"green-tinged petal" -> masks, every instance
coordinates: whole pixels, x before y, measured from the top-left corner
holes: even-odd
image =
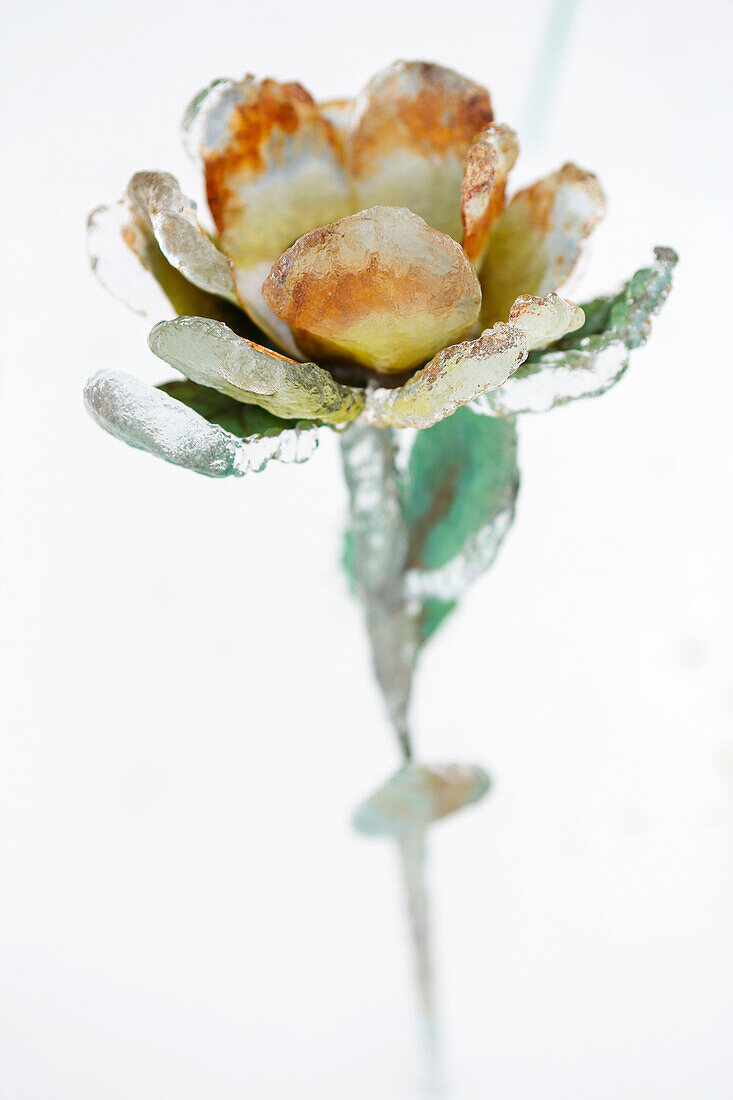
[[[399,61],[374,76],[357,99],[346,144],[347,162],[355,193],[357,210],[377,205],[407,207],[435,228],[460,240],[462,235],[461,216],[461,186],[464,158],[475,136],[492,122],[493,117],[489,93],[482,87],[450,69],[432,63]]]
[[[486,392],[502,386],[526,358],[531,349],[546,344],[575,329],[583,322],[582,310],[553,293],[542,299],[522,296],[509,312],[509,323],[498,323],[477,338],[445,349],[397,389],[376,389],[369,394],[367,413],[370,422],[377,426],[429,428]]]
[[[490,566],[513,519],[519,480],[515,423],[508,419],[487,419],[462,407],[456,414],[427,430],[418,433],[409,456],[402,496],[402,511],[410,534],[409,570],[404,581],[408,598],[424,600],[428,597],[446,602],[456,599],[466,587]]]
[[[312,456],[317,444],[317,433],[311,426],[299,424],[278,432],[271,426],[263,432],[259,427],[243,438],[210,421],[193,408],[165,392],[125,373],[103,369],[89,380],[84,391],[85,404],[92,418],[109,433],[132,447],[146,451],[171,463],[210,477],[242,476],[249,472],[260,472],[270,461],[301,462]]]
[[[677,262],[677,255],[671,248],[656,248],[654,264],[639,270],[620,292],[606,298],[599,298],[583,306],[586,317],[583,327],[544,350],[532,353],[516,373],[500,389],[483,395],[471,406],[475,411],[490,415],[512,416],[519,413],[542,412],[580,398],[600,395],[621,379],[629,364],[630,352],[644,343],[649,336],[651,317],[661,309],[671,288],[673,270]]]
[[[478,801],[487,793],[490,785],[488,776],[480,767],[473,765],[428,765],[408,764],[395,773],[391,778],[357,809],[353,819],[355,828],[364,835],[400,837],[423,830],[435,821]]]
[[[193,381],[217,390],[240,401],[259,405],[275,415],[287,419],[316,419],[332,424],[348,422],[358,416],[364,406],[363,391],[337,383],[327,371],[311,363],[299,363],[239,337],[224,324],[199,317],[182,317],[175,320],[162,322],[154,327],[149,336],[149,346],[155,354]]]
[[[596,177],[572,164],[566,164],[563,168],[516,194],[495,224],[481,274],[483,300],[481,318],[485,326],[506,318],[513,301],[520,295],[542,296],[561,287],[577,263],[584,241],[605,211],[605,196]]]

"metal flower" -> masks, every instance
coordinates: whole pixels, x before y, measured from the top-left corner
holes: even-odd
[[[157,389],[104,370],[88,383],[87,408],[102,426],[127,442],[211,477],[260,470],[269,460],[300,461],[314,451],[319,427],[339,428],[360,416],[375,427],[429,427],[482,397],[482,412],[502,409],[484,398],[513,377],[531,407],[536,384],[515,377],[521,363],[584,325],[583,310],[554,293],[571,273],[584,241],[604,211],[605,199],[596,177],[570,164],[505,201],[506,180],[519,152],[513,129],[494,122],[489,92],[468,79],[434,64],[400,61],[375,76],[357,98],[318,104],[301,85],[265,79],[217,80],[195,98],[184,120],[187,146],[200,159],[216,236],[207,235],[172,175],[160,172],[137,172],[120,204],[95,210],[89,221],[89,252],[97,276],[113,293],[159,322],[149,335],[150,349],[190,380]],[[552,403],[566,399],[555,376]]]
[[[520,148],[510,126],[495,122],[488,90],[449,69],[424,62],[398,62],[374,76],[356,98],[318,103],[300,84],[267,79],[217,80],[196,96],[183,119],[187,147],[202,166],[207,200],[216,233],[207,234],[174,177],[164,172],[137,172],[120,203],[95,210],[89,218],[89,251],[94,272],[109,290],[156,321],[147,339],[153,352],[185,377],[155,388],[120,372],[102,370],[86,384],[85,403],[98,424],[128,444],[205,475],[221,477],[261,470],[269,461],[300,462],[313,455],[320,431],[339,431],[351,506],[345,563],[366,610],[376,674],[407,759],[412,751],[407,716],[416,655],[470,583],[490,565],[513,518],[518,483],[515,414],[540,411],[606,390],[619,379],[669,291],[676,254],[664,248],[617,293],[580,307],[556,294],[577,264],[584,242],[605,210],[605,197],[596,176],[570,163],[506,199],[507,182]],[[441,804],[456,809],[467,800],[460,789]],[[406,441],[394,429],[423,429]]]
[[[121,203],[95,210],[88,221],[91,266],[107,289],[156,321],[149,336],[150,349],[185,378],[156,387],[105,369],[88,381],[86,405],[99,425],[129,444],[207,476],[222,477],[260,470],[270,461],[301,462],[313,453],[320,431],[339,431],[351,507],[344,562],[366,614],[375,671],[402,749],[404,766],[359,809],[354,823],[361,832],[396,837],[403,856],[423,1006],[430,1017],[432,992],[422,865],[424,830],[433,822],[483,797],[490,783],[480,767],[414,763],[408,712],[416,656],[470,583],[490,565],[513,518],[518,484],[515,417],[604,392],[625,373],[630,351],[648,338],[649,320],[668,295],[676,254],[664,248],[619,291],[580,307],[558,295],[606,205],[596,176],[570,163],[507,199],[507,181],[519,153],[515,131],[494,119],[488,91],[452,70],[422,62],[398,62],[374,76],[356,99],[317,103],[301,85],[267,79],[217,80],[195,98],[183,123],[189,150],[200,160],[215,234],[207,234],[172,175],[149,171],[135,174]]]

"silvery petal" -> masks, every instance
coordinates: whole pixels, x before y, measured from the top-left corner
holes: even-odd
[[[182,193],[176,179],[169,173],[147,171],[135,173],[128,186],[128,198],[143,222],[150,227],[165,258],[190,282],[201,289],[237,303],[229,261],[204,232],[197,221],[195,204]]]
[[[241,438],[210,422],[189,407],[159,389],[123,372],[104,370],[91,377],[84,390],[85,404],[92,418],[109,433],[132,447],[146,451],[171,463],[210,477],[242,476],[249,472],[259,472],[272,460],[287,462],[302,462],[312,455],[317,445],[316,431],[299,426],[275,435],[257,435]]]

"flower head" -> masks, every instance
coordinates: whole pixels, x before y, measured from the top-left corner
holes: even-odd
[[[582,328],[584,310],[557,295],[606,205],[597,177],[571,163],[506,200],[507,182],[520,150],[514,130],[495,120],[488,90],[449,69],[422,62],[398,62],[373,77],[356,99],[319,103],[299,84],[268,79],[217,80],[195,97],[183,121],[188,147],[200,163],[215,234],[205,232],[194,206],[167,172],[137,172],[123,200],[90,216],[89,250],[94,268],[104,285],[158,322],[148,337],[151,350],[189,380],[158,389],[103,371],[90,382],[85,396],[92,415],[115,435],[182,465],[216,476],[261,468],[270,457],[299,460],[313,451],[317,429],[344,425],[362,415],[377,427],[430,428],[463,405],[494,414],[504,411],[488,395],[506,386],[526,360]]]

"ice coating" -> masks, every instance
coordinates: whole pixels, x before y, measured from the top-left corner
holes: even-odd
[[[146,451],[171,463],[210,477],[242,476],[249,472],[260,472],[272,460],[300,463],[311,457],[317,446],[317,433],[312,427],[299,425],[275,435],[254,435],[243,439],[210,422],[191,408],[164,392],[122,372],[102,370],[88,380],[84,393],[86,407],[93,419],[108,432],[130,446]]]
[[[239,337],[222,323],[200,317],[182,317],[159,323],[149,334],[149,346],[155,354],[193,381],[218,390],[241,401],[258,404],[280,418],[319,419],[326,423],[346,423],[360,414],[364,405],[363,391],[337,383],[327,371],[312,363],[299,363]]]
[[[582,328],[546,350],[533,354],[514,376],[498,390],[483,395],[470,406],[477,412],[502,416],[544,411],[580,398],[600,395],[616,383],[624,374],[629,364],[631,351],[645,342],[650,334],[651,319],[662,307],[670,291],[677,255],[671,248],[655,248],[655,260],[651,267],[640,269],[618,294],[585,304],[586,322]]]

